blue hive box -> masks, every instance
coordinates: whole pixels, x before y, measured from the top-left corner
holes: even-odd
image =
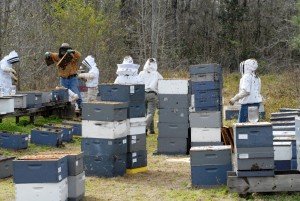
[[[84,102],[82,105],[82,119],[86,120],[105,121],[117,121],[126,120],[127,118],[127,112],[128,104],[125,102],[112,102],[100,101],[98,102]]]
[[[235,123],[233,128],[234,132],[234,144],[236,148],[253,147],[272,147],[273,145],[273,141],[272,124],[267,122],[259,122],[255,123]]]
[[[61,181],[68,176],[68,164],[66,156],[58,155],[35,155],[33,156],[25,156],[13,161],[13,170],[14,182],[15,184],[26,183],[56,183]]]
[[[58,124],[47,124],[43,126],[46,128],[58,129],[63,131],[63,134],[62,141],[67,142],[71,142],[73,139],[73,127],[68,125]]]
[[[204,90],[202,91],[211,90],[220,89],[221,85],[219,81],[209,81],[197,82],[193,82],[192,80],[191,84],[192,84],[191,88],[192,92],[197,91],[199,91]]]
[[[88,176],[110,177],[123,176],[126,172],[126,158],[127,154],[126,153],[124,154],[107,156],[109,155],[99,155],[95,156],[91,155],[84,155],[84,164],[85,174]]]
[[[191,75],[194,74],[198,74],[213,73],[217,73],[221,74],[222,70],[220,65],[218,64],[212,63],[214,64],[202,64],[192,65],[189,67],[189,71]]]
[[[26,96],[26,100],[27,108],[38,108],[42,106],[42,94],[41,92],[27,91],[21,91],[17,93],[23,94],[27,94]]]
[[[195,107],[195,112],[202,112],[217,111],[221,111],[221,107],[222,109],[221,105],[216,105],[212,106],[201,106]]]
[[[188,108],[189,106],[189,101],[190,97],[185,94],[160,94],[158,95],[159,101],[159,108]]]
[[[42,145],[55,146],[60,146],[62,143],[63,131],[59,129],[41,128],[35,128],[31,130],[31,143]]]
[[[69,102],[69,98],[68,89],[58,89],[53,91],[52,92],[52,101],[57,102]]]
[[[157,153],[160,154],[179,155],[186,155],[187,153],[187,138],[164,138],[158,137],[158,142]]]
[[[159,122],[172,123],[188,123],[188,117],[189,113],[188,108],[173,108],[171,109],[160,109],[159,112]]]
[[[232,166],[231,164],[228,164],[224,165],[216,165],[196,166],[191,166],[191,174],[192,186],[200,186],[205,187],[220,185],[226,185],[227,183],[227,171],[231,171],[232,170]]]
[[[126,154],[127,152],[127,135],[126,137],[114,139],[110,139],[92,138],[82,138],[81,146],[81,150],[84,152],[84,155],[95,155],[93,156],[100,155],[109,155],[122,154]]]
[[[0,131],[0,148],[4,148],[19,149],[26,149],[28,146],[28,134],[20,133],[19,132],[5,131],[1,130],[3,131]]]
[[[275,166],[275,170],[289,170],[293,169],[291,167],[291,160],[275,160],[274,162]]]
[[[145,117],[146,112],[145,103],[144,101],[140,102],[129,102],[128,107],[127,116],[128,118],[132,118]]]
[[[0,179],[12,176],[13,174],[13,163],[12,161],[16,158],[14,157],[4,156],[0,155]]]
[[[127,102],[144,102],[145,98],[145,85],[141,84],[133,85],[128,85],[110,84],[100,84],[99,86],[100,96],[102,101],[108,101]]]
[[[127,168],[130,169],[144,167],[148,166],[147,165],[147,151],[145,150],[143,151],[131,152],[127,153]]]
[[[127,151],[130,152],[134,152],[144,150],[146,150],[146,134],[139,134],[135,135],[127,135]]]
[[[80,136],[82,136],[82,122],[80,121],[63,121],[62,124],[67,125],[73,126],[73,135]]]
[[[159,137],[169,138],[167,137],[174,138],[178,137],[181,138],[188,138],[188,132],[189,124],[187,123],[165,123],[159,122],[158,125],[159,133]]]

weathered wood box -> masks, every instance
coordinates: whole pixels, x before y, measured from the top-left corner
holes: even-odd
[[[12,162],[15,158],[16,157],[4,156],[0,155],[0,179],[1,179],[12,176],[13,174],[13,162]]]

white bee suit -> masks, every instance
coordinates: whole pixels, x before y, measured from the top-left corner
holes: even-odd
[[[10,95],[12,84],[12,78],[17,79],[13,73],[17,73],[16,72],[12,67],[12,64],[18,62],[19,62],[19,58],[17,52],[13,51],[8,55],[6,56],[0,61],[0,86],[3,87],[3,95],[5,96]]]
[[[239,93],[235,95],[232,99],[234,102],[239,100],[240,103],[243,104],[259,103],[262,102],[262,97],[260,93],[261,91],[261,82],[260,78],[256,76],[255,72],[258,66],[257,61],[253,59],[248,59],[240,64],[240,69],[242,76],[240,80],[239,89]]]
[[[148,59],[144,66],[143,71],[140,72],[139,75],[145,85],[145,90],[146,92],[153,91],[157,93],[158,93],[158,80],[164,79],[163,78],[159,72],[157,70],[157,66],[156,59],[154,62],[150,62],[149,59]]]
[[[142,80],[141,79],[138,75],[138,70],[140,66],[139,64],[134,64],[132,59],[130,56],[126,56],[124,59],[122,64],[117,64],[118,67],[116,73],[118,75],[114,82],[114,84],[123,84],[127,85],[134,84],[143,84]]]

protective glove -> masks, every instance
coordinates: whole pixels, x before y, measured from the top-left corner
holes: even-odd
[[[44,56],[46,57],[44,58],[49,58],[50,56],[50,52],[46,52]]]
[[[67,51],[68,54],[75,53],[75,50],[69,49]]]
[[[82,73],[78,75],[78,78],[93,79],[94,77],[95,76],[91,73]]]
[[[12,72],[10,73],[16,74],[16,71],[12,68],[7,67],[2,70],[6,72]]]
[[[16,81],[17,83],[18,79],[15,74],[11,73],[11,77],[15,80],[13,81]]]
[[[229,102],[230,105],[234,105],[235,101],[234,97],[233,99],[232,97]]]

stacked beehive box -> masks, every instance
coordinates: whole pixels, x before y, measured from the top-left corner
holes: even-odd
[[[158,84],[159,98],[159,121],[158,126],[159,132],[158,141],[158,145],[157,154],[186,154],[188,150],[188,132],[189,124],[188,120],[189,98],[188,88],[189,84],[188,80],[159,80]]]
[[[273,133],[273,141],[274,151],[275,169],[278,170],[296,170],[297,168],[297,156],[296,139],[295,135],[287,136],[277,135]]]
[[[220,65],[216,64],[201,64],[190,66],[191,88],[191,111],[189,119],[190,119],[191,135],[191,145],[194,146],[209,145],[213,145],[222,144],[221,141],[222,113],[222,70]]]
[[[119,101],[128,103],[128,110],[127,115],[129,127],[129,131],[127,137],[128,150],[127,155],[127,173],[134,173],[146,170],[147,164],[146,136],[146,132],[145,105],[145,85],[138,84],[134,85],[107,84],[106,84],[99,85],[100,90],[100,94],[101,100],[106,101]]]
[[[210,146],[192,147],[190,151],[191,165],[191,170],[192,186],[212,186],[226,184],[227,182],[227,171],[232,171],[231,154],[231,146],[226,146],[220,145],[222,146]]]
[[[13,161],[15,158],[16,157],[4,156],[0,155],[0,179],[1,179],[12,176],[13,174]]]
[[[282,110],[284,111],[273,113],[271,113],[271,117],[270,120],[273,126],[273,131],[295,131],[295,117],[300,116],[300,111],[294,110],[296,111],[290,111]]]
[[[296,143],[296,148],[297,164],[297,170],[300,170],[300,117],[295,117],[295,127]]]
[[[0,114],[13,113],[14,111],[14,99],[10,97],[0,97]]]
[[[86,175],[91,175],[105,177],[121,176],[125,174],[126,170],[127,137],[129,130],[127,119],[127,103],[123,102],[112,102],[98,101],[100,102],[83,103],[82,114],[82,141],[81,148],[84,153],[84,163]]]
[[[238,177],[257,176],[274,176],[274,152],[273,145],[272,124],[267,122],[261,122],[257,123],[238,123],[234,124],[234,139],[236,167]]]
[[[37,155],[35,156],[25,156],[19,159],[13,161],[13,173],[15,186],[16,196],[16,201],[39,201],[68,200],[68,162],[66,156],[58,155]]]
[[[38,108],[42,106],[42,94],[41,92],[29,91],[21,91],[17,93],[22,94],[26,94],[26,108]]]

